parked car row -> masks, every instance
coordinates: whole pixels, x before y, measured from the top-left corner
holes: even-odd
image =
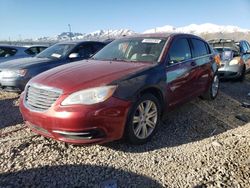
[[[219,77],[233,77],[242,79],[250,67],[249,44],[245,41],[235,42],[231,40],[215,40],[207,42],[201,38],[191,34],[147,34],[127,37],[104,43],[93,41],[58,43],[48,48],[34,57],[0,63],[0,86],[6,90],[23,91],[20,97],[20,110],[26,124],[36,133],[65,142],[77,144],[102,143],[124,138],[132,144],[142,144],[150,140],[155,133],[162,117],[177,106],[197,97],[209,100],[215,99],[219,90]]]

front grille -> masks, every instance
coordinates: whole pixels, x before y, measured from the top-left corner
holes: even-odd
[[[44,111],[50,108],[55,102],[59,97],[61,95],[62,91],[58,89],[45,86],[41,85],[29,85],[27,88],[27,90],[25,100],[26,105],[32,110],[40,111]]]

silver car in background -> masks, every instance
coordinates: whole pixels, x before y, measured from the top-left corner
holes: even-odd
[[[229,39],[217,39],[215,40],[210,40],[209,43],[216,51],[220,53],[221,63],[221,65],[218,71],[220,78],[232,78],[240,80],[244,80],[245,76],[245,75],[249,70],[250,72],[250,47],[249,43],[245,40],[242,40],[237,42],[233,40]]]
[[[0,63],[3,62],[9,61],[10,60],[22,58],[27,57],[31,57],[36,55],[41,52],[48,47],[46,46],[41,45],[23,46],[25,47],[20,46],[4,45],[0,45]]]

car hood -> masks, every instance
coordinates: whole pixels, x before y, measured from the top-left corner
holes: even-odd
[[[15,56],[5,57],[1,57],[0,59],[0,63],[6,62],[11,60],[24,58],[28,56],[22,55],[24,56]]]
[[[18,69],[27,68],[33,65],[36,65],[42,63],[46,63],[50,62],[55,61],[55,60],[47,58],[41,58],[31,57],[27,57],[29,58],[24,58],[12,60],[1,63],[0,64],[0,69]]]
[[[109,84],[114,81],[126,76],[133,74],[141,70],[154,66],[153,64],[147,63],[131,62],[109,61],[85,60],[77,62],[57,67],[47,71],[33,78],[29,83],[30,84],[34,83],[43,85],[57,88],[62,90],[66,93],[70,93],[84,89],[88,88],[97,87]]]

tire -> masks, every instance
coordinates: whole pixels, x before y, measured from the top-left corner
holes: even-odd
[[[216,73],[215,73],[211,83],[208,90],[201,96],[202,99],[209,100],[213,100],[217,97],[219,90],[220,83],[218,74]]]
[[[239,78],[237,79],[242,82],[243,81],[245,80],[245,73],[246,75],[245,71],[246,73],[245,68],[246,70],[245,66],[244,66],[241,72],[241,74]]]
[[[137,144],[135,145],[143,144],[149,141],[155,133],[157,129],[158,125],[159,127],[161,109],[159,101],[154,95],[150,94],[145,94],[137,100],[133,105],[130,111],[128,116],[124,134],[126,141],[132,144]],[[147,114],[146,110],[149,110]],[[146,107],[151,107],[149,108]],[[151,113],[151,118],[150,116]]]

